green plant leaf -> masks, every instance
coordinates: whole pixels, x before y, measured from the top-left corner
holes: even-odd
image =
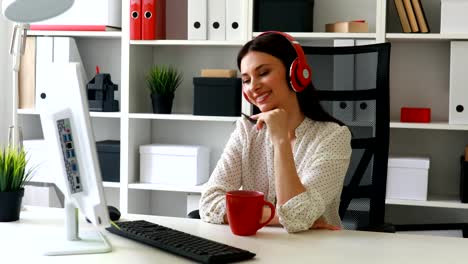
[[[9,146],[3,148],[0,152],[0,192],[6,192],[15,191],[25,187],[23,186],[32,178],[32,173],[35,169],[35,167],[31,168],[27,171],[26,168],[28,163],[27,154],[23,147],[20,149]]]
[[[168,95],[174,94],[177,88],[182,82],[182,73],[178,71],[175,67],[164,65],[154,65],[149,71],[146,76],[146,82],[151,93],[151,94]]]

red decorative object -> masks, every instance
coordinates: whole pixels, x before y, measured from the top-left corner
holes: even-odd
[[[403,122],[413,122],[426,123],[430,123],[431,121],[431,109],[429,108],[420,108],[402,107],[401,110],[400,121]]]

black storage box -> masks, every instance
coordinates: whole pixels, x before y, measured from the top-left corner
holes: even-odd
[[[259,32],[274,30],[276,31],[293,32],[313,32],[313,20],[314,0],[256,0],[254,3],[254,31]]]
[[[460,201],[463,203],[468,203],[468,162],[466,161],[464,156],[461,156],[460,161],[461,166],[460,169]]]
[[[222,78],[200,77],[193,77],[194,90],[193,113],[195,115],[224,116],[241,116],[242,86],[240,78]]]
[[[101,172],[102,180],[109,182],[120,182],[120,141],[114,140],[107,140],[101,141],[96,142],[96,145]]]

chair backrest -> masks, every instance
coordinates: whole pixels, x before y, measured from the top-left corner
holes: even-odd
[[[315,87],[318,91],[318,97],[325,110],[348,126],[353,136],[351,144],[353,149],[350,166],[347,173],[341,198],[340,215],[343,220],[343,224],[346,229],[370,229],[384,225],[386,184],[389,143],[389,77],[390,43],[368,45],[343,47],[325,47],[303,46],[308,61],[312,69],[312,80]]]

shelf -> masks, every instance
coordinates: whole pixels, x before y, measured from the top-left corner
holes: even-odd
[[[17,114],[22,115],[38,115],[41,114],[34,109],[18,109],[17,112]]]
[[[103,186],[107,188],[120,188],[120,183],[118,182],[103,182]]]
[[[288,34],[298,40],[302,40],[325,39],[375,39],[377,34],[373,33],[344,33],[322,32],[307,32],[309,33],[301,32],[288,32]],[[253,35],[255,37],[261,34],[263,32],[254,32]]]
[[[121,113],[119,112],[90,112],[90,116],[93,117],[111,118],[119,118],[121,117]]]
[[[204,116],[185,114],[129,114],[129,117],[135,119],[144,119],[167,120],[176,120],[199,121],[208,121],[229,122],[235,122],[241,117],[229,116]]]
[[[155,46],[234,46],[239,47],[244,45],[246,41],[221,41],[199,40],[133,40],[129,42],[132,45]]]
[[[442,122],[420,123],[407,123],[395,121],[396,122],[390,122],[390,128],[412,129],[422,129],[443,130],[460,130],[464,131],[464,130],[468,131],[468,124],[464,125],[461,125],[449,124],[446,122]]]
[[[128,185],[129,189],[149,190],[164,191],[180,192],[193,193],[201,193],[203,188],[203,185],[195,186],[184,186],[172,185],[162,184],[142,183],[133,183]]]
[[[432,33],[387,33],[386,36],[387,40],[394,41],[402,41],[400,42],[407,41],[439,41],[462,40],[467,40],[468,38],[468,34],[464,33],[465,34],[456,34],[452,33],[448,34]]]
[[[121,116],[120,112],[90,112],[90,117],[109,118],[120,118]],[[40,115],[40,113],[34,109],[18,109],[17,112],[17,114],[22,115]]]
[[[29,30],[28,33],[29,36],[53,36],[74,37],[95,38],[115,38],[120,39],[122,35],[122,31],[33,31]]]
[[[411,206],[432,207],[448,208],[463,209],[468,209],[468,203],[461,203],[458,197],[456,196],[430,195],[427,201],[410,200],[396,199],[386,199],[386,205],[400,205]]]

